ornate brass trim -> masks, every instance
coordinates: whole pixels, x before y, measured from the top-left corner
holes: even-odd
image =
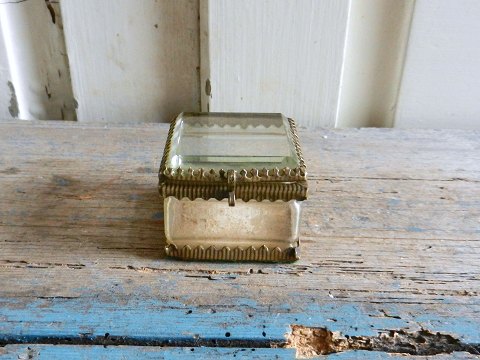
[[[251,183],[237,183],[235,189],[235,197],[244,201],[257,200],[257,201],[268,200],[272,201],[281,200],[285,201],[296,200],[301,201],[306,199],[307,195],[307,188],[305,183],[282,183],[268,182],[260,185]],[[187,198],[193,200],[200,198],[205,200],[212,199],[220,200],[229,198],[229,189],[226,183],[184,183],[179,182],[169,182],[165,183],[160,186],[160,193],[163,198],[173,196],[179,199]]]
[[[202,246],[192,247],[187,245],[182,248],[178,248],[175,244],[170,244],[165,247],[166,254],[169,256],[187,260],[190,259],[198,260],[229,261],[250,261],[273,262],[289,262],[298,260],[298,247],[290,247],[282,249],[278,247],[271,249],[264,245],[258,248],[251,246],[245,249],[238,247],[234,248],[224,247],[217,249],[214,245],[206,248]]]
[[[166,168],[172,147],[172,140],[177,126],[182,118],[182,113],[171,122],[159,172],[159,192],[164,197],[173,196],[179,199],[188,198],[192,200],[199,198],[207,200],[211,198],[222,199],[226,198],[230,199],[229,204],[234,205],[234,198],[246,201],[253,199],[260,201],[266,200],[274,201],[279,200],[287,201],[292,200],[305,200],[307,196],[306,166],[301,149],[294,119],[288,118],[290,132],[286,132],[293,143],[299,163],[298,167],[292,169],[287,167],[280,169],[276,168],[268,169],[243,169],[235,172],[235,180],[234,193],[232,194],[232,185],[229,186],[227,170],[180,168]]]
[[[281,182],[302,181],[306,181],[306,171],[300,167],[292,169],[287,167],[280,169],[276,168],[268,169],[242,169],[236,173],[236,182]],[[214,169],[206,170],[202,168],[198,169],[194,169],[190,168],[186,169],[179,168],[175,169],[171,168],[166,168],[160,171],[160,177],[166,180],[194,181],[199,182],[227,182],[227,171],[222,169],[218,171]]]
[[[306,167],[301,148],[295,122],[292,118],[288,118],[288,120],[290,127],[292,138],[296,151],[296,153],[300,163],[299,171],[305,175],[306,175]]]
[[[177,125],[180,114],[179,116],[175,118],[171,121],[168,134],[162,159],[159,172],[159,177],[163,177],[166,167],[166,163],[168,158],[171,151],[171,145],[174,132]]]

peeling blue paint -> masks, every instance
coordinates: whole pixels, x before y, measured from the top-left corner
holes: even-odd
[[[407,231],[412,232],[424,232],[425,230],[419,227],[414,226],[410,226],[406,228]]]
[[[142,198],[142,196],[138,194],[130,194],[129,196],[129,200],[135,201],[143,199]]]
[[[152,360],[163,359],[167,360],[182,359],[243,359],[263,359],[268,360],[272,359],[289,360],[295,357],[295,350],[275,348],[270,349],[264,348],[257,349],[245,348],[207,348],[203,347],[169,348],[137,346],[120,347],[114,346],[105,347],[101,346],[87,346],[51,345],[9,345],[4,349],[5,353],[0,353],[0,360],[15,359],[55,360],[114,359],[129,359],[133,360],[138,359]]]
[[[55,175],[54,177],[53,175],[53,180],[57,186],[68,186],[72,183],[71,182],[70,180],[60,176]]]
[[[473,325],[471,320],[460,317],[439,318],[433,317],[428,314],[420,314],[415,319],[419,325],[426,329],[433,329],[438,332],[452,334],[453,336],[458,338],[462,341],[469,343],[480,343],[480,322],[473,320]]]
[[[163,220],[164,218],[164,213],[162,212],[157,212],[153,214],[152,217],[153,220]]]
[[[401,202],[401,200],[396,198],[392,198],[388,200],[388,206],[394,207],[395,206],[399,205]]]
[[[170,301],[163,299],[142,299],[138,296],[132,296],[127,299],[123,297],[112,297],[109,301],[96,298],[73,298],[31,299],[27,304],[25,299],[4,298],[0,300],[0,340],[6,336],[25,341],[39,337],[78,336],[88,330],[94,338],[108,333],[112,336],[124,336],[139,340],[147,340],[166,341],[173,338],[183,341],[190,341],[197,337],[207,340],[225,338],[226,332],[230,332],[229,340],[274,340],[283,341],[292,324],[326,327],[333,331],[338,331],[350,336],[375,336],[380,331],[396,329],[418,330],[421,324],[427,329],[434,332],[439,331],[451,333],[467,342],[474,343],[480,342],[480,324],[474,319],[468,319],[461,317],[446,317],[433,313],[428,313],[419,305],[410,305],[412,315],[400,314],[396,305],[382,304],[382,312],[369,304],[361,305],[334,301],[330,303],[304,303],[305,299],[300,298],[298,306],[287,304],[259,304],[251,299],[239,300],[229,306],[204,305],[200,307],[193,305],[186,299],[182,301]],[[401,319],[390,317],[400,315]]]

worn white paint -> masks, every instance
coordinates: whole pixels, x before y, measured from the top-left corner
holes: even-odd
[[[0,26],[0,119],[7,119],[14,118],[17,116],[16,112],[17,108],[16,103],[16,97],[12,90],[13,86],[10,71],[4,39],[1,29],[1,23]]]
[[[210,45],[209,39],[210,35],[209,30],[209,4],[211,0],[199,0],[199,15],[200,19],[199,24],[200,56],[200,91],[201,111],[209,111],[210,105],[210,72]]]
[[[277,112],[296,118],[300,125],[312,127],[391,126],[394,120],[397,127],[480,128],[480,47],[476,46],[475,34],[480,34],[480,3],[476,0],[415,0],[383,0],[189,0],[167,1],[148,0],[60,1],[30,0],[22,1],[0,0],[0,118],[43,119],[76,119],[83,121],[168,121],[180,111],[199,111],[201,98],[202,110]],[[62,16],[65,29],[69,63],[63,35]]]
[[[2,88],[8,86],[8,101],[10,108],[7,115],[24,119],[54,119],[71,120],[75,119],[74,105],[69,74],[60,16],[57,5],[44,0],[30,0],[28,1],[0,1],[0,23],[5,53],[1,56],[3,64],[7,58],[8,71],[4,69],[5,65],[2,65]],[[15,106],[10,106],[14,101],[16,97],[18,111],[11,111]],[[5,100],[1,101],[3,108]]]
[[[415,128],[449,128],[480,129],[480,48],[479,44],[480,26],[480,1],[476,0],[417,0],[415,8],[396,117],[395,126]]]
[[[62,0],[61,6],[64,19],[66,40],[72,74],[73,89],[78,106],[77,113],[79,121],[104,121],[113,122],[136,121],[168,121],[181,111],[198,111],[200,106],[199,93],[199,15],[198,0],[157,1],[153,0],[100,0]]]
[[[403,66],[405,50],[407,45],[409,29],[414,6],[414,0],[353,0],[351,4],[348,26],[346,48],[341,86],[341,91],[338,115],[336,126],[341,127],[392,126]]]
[[[203,37],[202,47],[206,47],[209,55],[209,64],[201,68],[207,75],[202,75],[202,91],[207,90],[206,78],[210,80],[211,94],[204,98],[203,109],[212,111],[281,112],[288,116],[296,118],[300,125],[309,126],[335,126],[339,94],[339,88],[343,58],[349,6],[349,0],[267,0],[263,1],[249,0],[209,0],[206,9],[208,20],[200,32],[208,32],[208,41]]]

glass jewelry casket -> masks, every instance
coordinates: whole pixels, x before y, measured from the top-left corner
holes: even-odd
[[[302,201],[306,199],[307,187],[305,163],[303,159],[294,121],[280,114],[232,113],[182,113],[171,124],[159,173],[159,191],[164,200],[164,214],[167,255],[184,259],[237,261],[266,261],[271,262],[292,261],[298,259],[300,213]]]

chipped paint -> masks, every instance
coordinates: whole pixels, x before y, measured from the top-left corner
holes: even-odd
[[[39,119],[48,120],[75,120],[75,114],[72,101],[73,96],[63,30],[58,2],[49,1],[31,1],[17,2],[15,6],[5,6],[0,13],[4,43],[4,48],[8,62],[8,69],[11,80],[8,84],[10,92],[10,105],[8,109],[11,117],[29,120]]]
[[[10,93],[10,104],[8,108],[10,115],[14,118],[18,118],[19,114],[18,100],[17,99],[15,88],[12,82],[8,80],[7,85],[9,87]]]
[[[344,336],[338,332],[333,332],[326,328],[320,327],[310,327],[299,325],[291,325],[291,334],[288,334],[285,348],[296,348],[296,358],[309,358],[341,352],[362,350],[391,353],[397,353],[415,355],[426,355],[449,354],[456,352],[464,352],[477,355],[480,354],[480,344],[466,344],[448,334],[443,334],[439,332],[432,332],[424,329],[413,332],[407,332],[400,330],[380,331],[377,336]]]
[[[212,96],[211,91],[212,90],[211,85],[210,79],[207,79],[205,85],[205,94],[209,97],[211,97]]]
[[[0,348],[0,360],[13,359],[55,360],[74,359],[137,359],[148,360],[169,359],[173,360],[178,359],[196,360],[197,359],[218,359],[237,360],[241,359],[256,360],[269,360],[273,359],[282,360],[289,360],[294,358],[296,352],[292,349],[273,348],[267,349],[259,349],[245,347],[241,348],[214,348],[190,347],[172,348],[174,347],[136,346],[121,347],[115,346],[94,346],[48,345],[9,345],[4,348]]]

